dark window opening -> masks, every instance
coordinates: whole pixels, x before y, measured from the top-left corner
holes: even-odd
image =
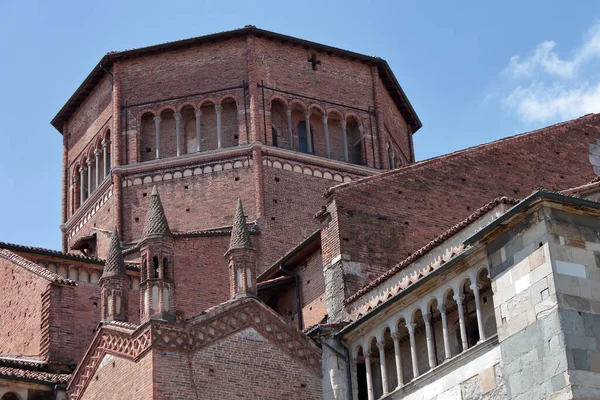
[[[163,278],[167,279],[169,278],[168,273],[168,268],[169,262],[167,257],[164,257],[163,260]]]
[[[158,257],[154,257],[153,260],[153,278],[159,278],[159,261]]]
[[[358,380],[357,384],[358,388],[358,400],[368,400],[367,387],[366,372],[366,368],[365,364],[357,363],[357,374]]]
[[[273,126],[272,129],[272,146],[277,147],[278,147],[278,138],[276,129]]]
[[[306,125],[305,121],[300,121],[297,128],[299,141],[299,151],[303,153],[309,153],[308,148],[308,139],[306,129]],[[312,134],[311,137],[311,146],[313,150],[313,154],[314,152],[314,140]],[[310,127],[312,133],[313,130],[312,127]]]

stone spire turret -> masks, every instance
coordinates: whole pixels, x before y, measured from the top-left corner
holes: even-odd
[[[170,320],[174,319],[175,301],[175,294],[173,281],[174,271],[174,241],[161,201],[157,188],[153,186],[142,239],[140,243],[141,263],[140,285],[141,295],[140,319],[142,323],[151,318]]]
[[[257,251],[252,245],[246,223],[246,221],[241,200],[238,199],[234,221],[232,228],[230,245],[228,251],[224,254],[228,261],[229,269],[230,293],[232,298],[247,296],[256,296],[256,290]]]
[[[150,203],[146,219],[143,235],[144,238],[155,237],[160,237],[171,238],[172,236],[157,188],[154,185],[153,187],[150,199]]]
[[[236,209],[232,230],[230,244],[228,252],[233,250],[240,249],[254,249],[251,243],[246,223],[246,219],[244,214],[243,207],[241,199],[238,199]]]
[[[112,234],[109,249],[102,276],[99,283],[101,288],[101,312],[103,321],[127,321],[128,317],[127,313],[128,297],[131,283],[130,279],[127,275],[118,232],[115,228]]]

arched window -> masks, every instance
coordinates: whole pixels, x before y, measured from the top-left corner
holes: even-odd
[[[7,392],[2,396],[1,400],[20,400],[20,397],[16,394],[13,392]]]

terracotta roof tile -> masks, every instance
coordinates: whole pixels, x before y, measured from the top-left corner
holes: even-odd
[[[0,249],[0,257],[10,261],[15,264],[22,267],[27,270],[51,282],[59,284],[75,286],[76,285],[75,281],[61,277],[61,276],[28,260],[9,250],[5,249]]]

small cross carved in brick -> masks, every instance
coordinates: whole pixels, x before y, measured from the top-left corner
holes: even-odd
[[[316,54],[314,53],[312,54],[311,55],[309,59],[308,57],[308,61],[311,62],[313,71],[314,70],[317,70],[317,66],[320,65],[321,65],[321,60],[318,60]]]

